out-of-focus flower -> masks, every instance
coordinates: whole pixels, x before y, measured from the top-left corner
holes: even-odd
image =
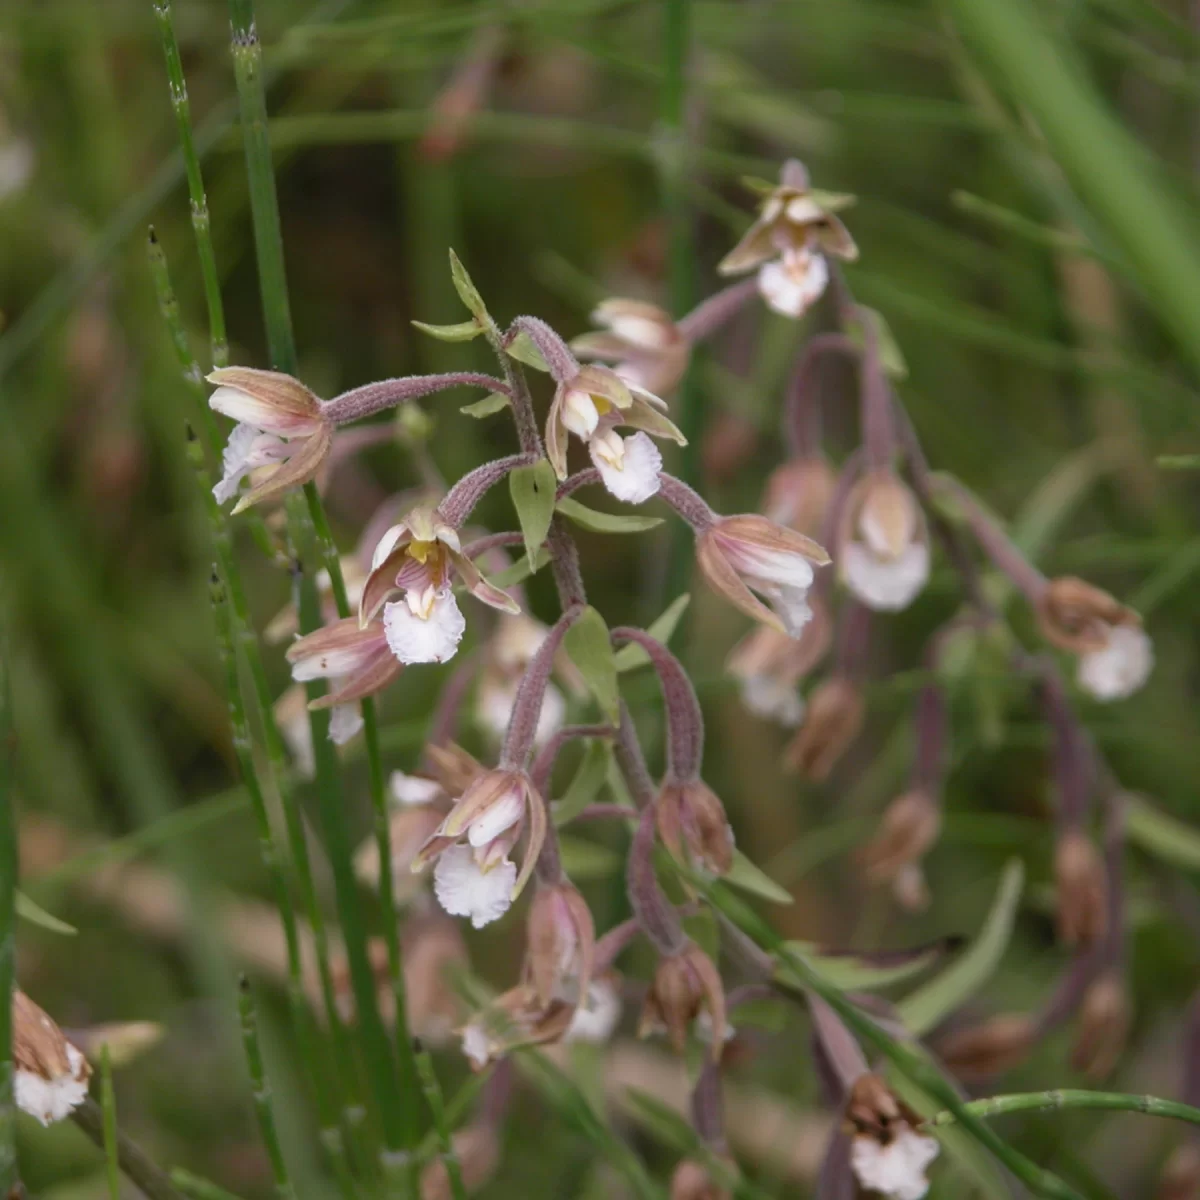
[[[618,981],[613,973],[591,980],[586,993],[580,1000],[574,1011],[570,1024],[564,1036],[565,1042],[607,1043],[621,1018],[622,1005]]]
[[[607,490],[627,503],[640,503],[658,493],[662,456],[647,434],[682,444],[686,441],[676,426],[665,416],[665,402],[644,388],[627,382],[610,369],[589,364],[558,385],[546,422],[546,453],[560,480],[567,476],[567,445],[569,433],[583,440]],[[623,439],[615,429],[629,425],[640,432]]]
[[[433,889],[443,908],[453,915],[469,917],[477,929],[501,917],[520,893],[532,870],[545,837],[546,821],[544,804],[524,771],[499,769],[485,772],[470,785],[416,857],[414,871],[437,859]],[[530,833],[521,872],[509,857],[527,823]]]
[[[293,680],[300,683],[322,678],[332,680],[332,691],[309,704],[314,709],[348,706],[357,716],[357,701],[381,691],[399,677],[404,666],[392,655],[382,622],[374,620],[363,626],[354,617],[336,621],[297,640],[289,647],[286,656],[291,667]],[[339,732],[344,734],[348,726],[342,725]]]
[[[701,1012],[706,1010],[715,1029],[725,1029],[726,1015],[724,991],[717,968],[709,957],[694,943],[688,942],[680,953],[660,956],[652,984],[645,998],[639,1025],[639,1036],[646,1036],[653,1032],[665,1032],[676,1051],[681,1054],[685,1048],[688,1030]],[[719,1060],[723,1039],[714,1039],[712,1049],[713,1057]]]
[[[781,171],[779,184],[764,197],[757,220],[718,266],[722,274],[740,274],[757,268],[759,290],[770,307],[785,316],[798,318],[823,294],[829,279],[828,256],[851,261],[857,257],[857,247],[835,212],[832,198],[812,194],[807,173],[797,160],[787,160]]]
[[[913,788],[896,798],[885,811],[878,831],[862,852],[862,861],[868,881],[874,884],[891,883],[899,900],[907,907],[924,907],[927,895],[920,866],[921,861],[936,841],[941,827],[941,808],[934,796],[922,788]]]
[[[762,505],[765,515],[771,520],[809,535],[817,535],[824,525],[825,517],[836,487],[837,473],[823,456],[797,458],[782,464],[773,471],[765,488]]]
[[[1106,897],[1107,885],[1104,863],[1094,843],[1082,830],[1069,829],[1058,840],[1055,852],[1055,871],[1057,891],[1058,934],[1065,945],[1092,944],[1104,934],[1107,923]]]
[[[1106,592],[1075,577],[1060,577],[1048,581],[1037,605],[1040,628],[1049,642],[1079,656],[1078,679],[1080,686],[1100,700],[1108,701],[1126,698],[1141,688],[1151,672],[1154,662],[1153,646],[1140,624],[1138,615]]]
[[[500,617],[488,644],[486,662],[480,674],[476,697],[476,713],[481,725],[497,740],[502,738],[508,726],[517,692],[526,669],[549,632],[544,624],[524,614]],[[553,683],[548,683],[544,693],[535,738],[535,746],[540,746],[560,728],[565,720],[567,705],[563,692]]]
[[[536,997],[544,1006],[557,998],[576,1004],[588,993],[595,945],[595,933],[592,915],[583,897],[574,886],[565,881],[555,884],[540,883],[531,904],[527,921],[527,944],[525,970]]]
[[[455,972],[461,974],[468,966],[467,952],[458,924],[432,908],[428,913],[405,922],[401,946],[405,986],[406,1014],[410,1031],[427,1043],[441,1045],[449,1041],[462,1018],[462,1004],[455,986]],[[382,1006],[385,1002],[394,1018],[394,992],[386,974],[381,980]]]
[[[859,482],[847,502],[837,551],[839,569],[846,586],[863,604],[877,611],[897,611],[907,607],[925,586],[931,569],[928,531],[920,506],[909,488],[890,470],[875,471]]]
[[[295,636],[299,631],[299,619],[297,609],[293,603],[288,603],[268,622],[263,634],[264,640],[271,644],[281,643]],[[356,555],[347,555],[340,558],[340,567],[349,605],[352,610],[357,610],[367,575]],[[322,568],[315,577],[323,617],[326,623],[332,623],[339,618],[329,570]]]
[[[30,142],[24,138],[8,136],[8,131],[0,125],[0,201],[22,190],[32,175],[35,159],[33,148]]]
[[[1198,1200],[1200,1196],[1200,1147],[1193,1141],[1188,1141],[1177,1147],[1168,1159],[1160,1175],[1155,1200]]]
[[[469,1194],[483,1187],[495,1174],[499,1161],[499,1143],[494,1127],[489,1123],[480,1121],[463,1127],[452,1134],[452,1147],[459,1164],[463,1185]],[[429,1163],[422,1172],[420,1187],[420,1200],[451,1200],[454,1195],[445,1163],[439,1159]]]
[[[20,989],[14,989],[12,1001],[12,1051],[14,1069],[14,1096],[17,1107],[45,1125],[62,1120],[86,1098],[91,1069],[82,1052],[66,1038],[56,1023]]]
[[[721,1185],[705,1165],[695,1160],[683,1160],[677,1166],[672,1176],[669,1192],[670,1200],[730,1200],[732,1193],[729,1189]]]
[[[397,903],[404,903],[412,899],[420,889],[420,880],[411,869],[422,847],[438,828],[448,808],[448,800],[439,783],[432,779],[395,772],[391,779],[391,811],[389,817],[389,836],[393,897]],[[355,874],[368,887],[378,887],[380,879],[380,861],[378,841],[372,834],[359,846],[354,858]]]
[[[131,1063],[156,1046],[163,1040],[166,1031],[163,1025],[150,1021],[129,1021],[108,1023],[63,1031],[68,1041],[87,1057],[97,1059],[106,1048],[112,1067],[120,1067]]]
[[[486,581],[474,563],[463,554],[458,533],[433,510],[417,508],[386,532],[374,552],[371,571],[364,585],[359,608],[359,623],[365,626],[382,611],[382,624],[388,646],[401,664],[443,662],[453,657],[466,627],[451,588],[455,574],[473,595],[487,605],[513,614],[520,611],[515,601],[505,592]]]
[[[820,683],[810,696],[803,722],[784,753],[786,765],[808,778],[818,782],[825,779],[860,733],[865,715],[865,700],[859,688],[847,677],[834,675]]]
[[[861,1186],[890,1200],[922,1200],[929,1188],[927,1170],[939,1153],[939,1144],[934,1138],[916,1132],[921,1117],[900,1101],[879,1076],[866,1073],[852,1087],[846,1108],[845,1129],[851,1138],[850,1155],[852,1169]]]
[[[604,330],[585,334],[572,341],[571,348],[578,356],[612,362],[615,373],[627,382],[658,396],[670,392],[679,384],[687,367],[690,351],[687,340],[666,311],[653,304],[632,299],[612,298],[599,303],[590,318]]]
[[[709,584],[731,603],[756,620],[796,638],[813,616],[807,596],[814,580],[814,567],[829,564],[827,551],[809,538],[754,513],[719,518],[697,538],[697,561]],[[769,609],[754,593],[764,597],[772,604]]]
[[[955,1031],[939,1039],[936,1048],[938,1056],[951,1073],[963,1080],[985,1079],[1024,1061],[1033,1045],[1037,1035],[1036,1023],[1028,1013],[1008,1013],[995,1016],[978,1025]]]
[[[462,1031],[462,1049],[472,1068],[478,1072],[516,1047],[557,1042],[563,1038],[571,1024],[574,1005],[556,1000],[545,1006],[539,1002],[532,988],[526,985],[519,985],[500,996],[466,1025]]]
[[[711,874],[724,875],[733,865],[734,841],[727,815],[719,798],[701,779],[691,779],[686,781],[668,780],[661,789],[655,805],[655,816],[658,833],[664,845],[678,860],[688,862]]]
[[[740,682],[742,702],[751,713],[787,727],[797,727],[804,718],[805,706],[797,688],[799,681],[813,669],[826,653],[831,642],[832,631],[827,609],[818,595],[810,594],[809,605],[812,616],[796,639],[765,625],[755,628],[733,648],[727,660],[726,670]]]
[[[322,411],[322,402],[299,381],[285,374],[240,367],[218,368],[206,378],[217,387],[208,400],[211,408],[237,421],[223,453],[223,477],[212,491],[220,504],[236,495],[244,477],[262,468],[262,477],[240,498],[232,511],[239,512],[252,505],[277,498],[313,479],[328,455],[332,442],[333,424]]]
[[[1104,1080],[1112,1071],[1124,1050],[1132,1022],[1132,1013],[1129,997],[1118,971],[1105,971],[1089,985],[1080,1008],[1077,1038],[1071,1054],[1072,1066],[1096,1081]]]

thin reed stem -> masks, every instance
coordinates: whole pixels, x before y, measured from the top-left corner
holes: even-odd
[[[241,1198],[212,1182],[182,1168],[173,1168],[170,1173],[170,1181],[181,1193],[196,1200],[241,1200]]]
[[[12,1046],[12,999],[15,969],[15,902],[18,871],[18,843],[16,821],[13,805],[15,736],[12,721],[12,704],[7,637],[0,639],[0,1195],[9,1196],[19,1184],[15,1139],[16,1125],[13,1087],[14,1077]]]
[[[118,1125],[114,1130],[116,1156],[122,1173],[141,1190],[148,1200],[184,1200],[166,1173],[153,1162],[140,1147],[121,1131]],[[105,1150],[105,1117],[101,1106],[89,1097],[72,1111],[70,1118],[100,1150]]]
[[[175,32],[170,0],[154,0],[154,10],[161,34],[172,106],[175,114],[190,200],[191,218],[200,263],[209,321],[211,359],[214,367],[222,367],[228,364],[228,347],[220,282],[211,236],[211,223],[199,160],[193,135],[188,94]]]
[[[434,1129],[437,1135],[441,1160],[445,1166],[451,1194],[454,1200],[466,1200],[466,1193],[458,1155],[453,1143],[451,1128],[447,1118],[445,1102],[429,1051],[422,1046],[414,1043],[414,1055],[424,1094],[431,1113]]]
[[[277,1194],[281,1200],[295,1200],[295,1193],[284,1158],[276,1126],[271,1092],[266,1077],[258,1034],[255,1006],[248,981],[245,977],[241,978],[239,1007],[244,1048],[251,1081],[254,1106],[261,1137],[270,1159]]]
[[[965,1103],[962,1108],[979,1119],[1017,1112],[1037,1111],[1042,1112],[1072,1109],[1091,1109],[1134,1112],[1200,1125],[1200,1109],[1186,1104],[1148,1095],[1100,1092],[1074,1089],[1055,1089],[1038,1092],[1001,1095]],[[958,1117],[953,1112],[943,1111],[923,1122],[926,1126],[939,1127],[955,1124]]]
[[[107,1182],[110,1200],[121,1200],[120,1171],[117,1146],[117,1123],[115,1094],[113,1086],[109,1047],[104,1043],[100,1053],[100,1074],[102,1126]]]

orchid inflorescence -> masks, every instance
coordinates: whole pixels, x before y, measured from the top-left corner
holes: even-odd
[[[345,743],[361,729],[357,706],[415,669],[439,670],[456,658],[420,773],[394,775],[390,865],[365,846],[357,864],[368,883],[388,870],[418,923],[441,909],[479,929],[501,919],[531,882],[525,958],[515,984],[461,1025],[462,1050],[477,1070],[522,1045],[609,1038],[620,1018],[624,988],[613,964],[634,938],[646,940],[658,958],[642,1004],[641,1033],[664,1032],[679,1051],[694,1037],[709,1045],[694,1097],[697,1130],[709,1158],[680,1165],[672,1195],[725,1195],[708,1168],[729,1158],[720,1119],[719,1060],[738,1027],[738,994],[781,987],[773,962],[752,950],[740,957],[750,982],[727,992],[715,951],[694,941],[683,918],[703,900],[703,883],[731,872],[738,857],[721,798],[702,780],[704,718],[687,670],[661,638],[636,627],[609,628],[589,602],[571,526],[581,489],[600,486],[625,505],[662,501],[693,530],[697,568],[714,592],[757,623],[727,661],[750,713],[796,729],[782,759],[816,781],[831,775],[864,728],[866,643],[875,620],[911,606],[929,583],[937,545],[962,583],[964,606],[929,640],[915,714],[916,748],[910,785],[888,808],[860,859],[868,882],[889,885],[904,907],[928,900],[923,864],[938,842],[951,717],[949,661],[988,653],[1032,681],[1055,739],[1060,933],[1079,952],[1050,1014],[1014,1023],[1007,1050],[1021,1054],[1049,1027],[1076,1012],[1102,1066],[1129,1021],[1121,979],[1118,795],[1076,716],[1053,653],[1024,650],[1004,621],[1000,594],[1020,593],[1049,647],[1076,656],[1079,688],[1100,702],[1124,698],[1143,684],[1152,664],[1151,644],[1132,611],[1082,579],[1045,579],[965,486],[930,470],[894,386],[890,335],[880,315],[855,303],[835,260],[854,260],[858,250],[838,215],[853,198],[814,191],[802,165],[786,163],[777,185],[764,184],[759,218],[719,267],[724,274],[755,272],[753,285],[735,284],[678,320],[646,301],[608,299],[594,310],[598,329],[568,342],[543,321],[523,315],[501,329],[453,255],[452,277],[472,319],[458,326],[420,326],[445,341],[485,338],[497,356],[499,375],[456,373],[381,380],[323,402],[293,377],[238,366],[214,371],[211,407],[235,419],[215,497],[240,511],[322,478],[350,424],[445,390],[469,386],[486,392],[473,415],[509,411],[518,447],[396,512],[348,562],[358,611],[295,639],[286,650],[294,681],[329,685],[308,707],[334,709],[331,738]],[[759,292],[773,311],[798,319],[830,291],[835,329],[813,336],[799,354],[783,410],[789,457],[769,479],[760,513],[718,515],[691,486],[663,470],[663,444],[685,441],[663,397],[681,385],[693,351]],[[918,1200],[939,1145],[866,1060],[855,1038],[820,998],[804,995],[812,1012],[817,1064],[844,1121],[830,1142],[826,1171],[896,1200]],[[557,827],[580,816],[626,819],[633,831],[625,872],[632,919],[598,935],[588,903],[564,870]],[[650,778],[632,719],[617,691],[617,651],[627,647],[649,661],[662,688],[667,726],[666,770],[660,782]],[[631,802],[562,812],[549,794],[556,755],[572,741],[604,747]],[[860,444],[835,468],[821,440],[818,367],[835,354],[858,374]],[[957,1029],[945,1042],[950,1065],[1007,1062],[994,1030]],[[547,563],[556,582],[561,614],[548,626],[529,614],[519,579]],[[520,529],[490,533],[475,526],[475,509],[488,490],[508,480]],[[456,746],[452,732],[474,681],[480,726],[492,738],[490,765]],[[496,613],[480,653],[457,659],[472,613],[467,596]],[[526,367],[548,375],[553,389],[544,424],[537,421]],[[1109,802],[1104,852],[1091,840],[1091,801],[1098,792]],[[590,690],[602,719],[579,727],[565,723]],[[831,670],[802,696],[799,687],[832,655]],[[589,464],[571,472],[572,442],[584,449]],[[669,898],[662,849],[676,876]],[[432,897],[411,875],[430,872]]]

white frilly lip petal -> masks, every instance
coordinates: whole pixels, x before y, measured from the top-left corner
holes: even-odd
[[[383,624],[389,648],[399,661],[406,664],[446,662],[454,656],[465,630],[465,620],[452,593],[447,588],[436,594],[427,616],[415,615],[405,601],[386,603],[383,610]]]
[[[486,1067],[491,1058],[491,1044],[487,1034],[481,1023],[472,1020],[462,1031],[462,1051],[475,1068],[480,1069]]]
[[[290,447],[277,437],[248,424],[238,424],[231,432],[222,456],[223,476],[212,489],[214,498],[222,505],[236,494],[243,478],[256,468],[274,462],[281,462],[289,456]]]
[[[1111,627],[1107,642],[1103,648],[1080,656],[1078,671],[1078,681],[1081,687],[1101,701],[1112,701],[1126,698],[1141,688],[1146,681],[1154,665],[1153,645],[1148,635],[1137,625]]]
[[[781,315],[795,319],[803,315],[825,291],[829,277],[828,267],[823,255],[815,252],[802,251],[764,264],[759,270],[758,285],[760,293],[769,307]]]
[[[438,858],[434,876],[434,889],[437,900],[448,914],[470,918],[474,928],[478,929],[500,918],[510,907],[517,874],[517,865],[506,859],[485,872],[479,868],[469,847],[457,845],[448,848]]]
[[[840,561],[844,580],[850,591],[866,606],[877,611],[895,612],[906,608],[926,586],[930,571],[930,558],[928,546],[921,542],[913,542],[894,560],[876,556],[864,543],[850,542],[843,548]]]
[[[69,1042],[66,1046],[66,1055],[70,1069],[69,1073],[47,1078],[35,1072],[18,1068],[14,1077],[14,1097],[17,1107],[47,1126],[68,1116],[88,1096],[88,1081],[83,1054]]]
[[[345,745],[362,730],[364,723],[360,705],[356,703],[335,705],[331,710],[328,737],[335,745]]]
[[[419,806],[431,803],[442,795],[442,787],[436,780],[410,775],[400,771],[393,771],[389,780],[390,793],[395,802],[404,806]]]
[[[859,1183],[865,1188],[891,1200],[922,1200],[930,1186],[925,1172],[938,1154],[939,1146],[936,1140],[903,1127],[886,1147],[873,1138],[861,1135],[854,1137],[851,1147],[851,1165]]]
[[[662,457],[657,447],[647,434],[640,432],[623,439],[614,434],[624,444],[618,454],[609,453],[607,445],[599,444],[595,438],[589,445],[592,460],[599,471],[603,484],[612,495],[625,503],[638,504],[645,502],[659,491]]]
[[[606,980],[595,980],[590,983],[586,999],[576,1007],[570,1024],[564,1036],[564,1042],[606,1043],[610,1038],[621,1016],[622,1007],[619,992]]]
[[[760,674],[747,676],[743,681],[741,692],[743,704],[749,712],[764,719],[771,720],[785,727],[796,728],[802,723],[805,711],[805,704],[796,687],[769,675]]]

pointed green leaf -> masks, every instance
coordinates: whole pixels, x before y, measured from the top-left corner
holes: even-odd
[[[1187,870],[1200,870],[1200,831],[1162,811],[1141,797],[1127,794],[1125,802],[1127,836],[1145,851],[1174,866]]]
[[[879,355],[885,373],[890,377],[896,379],[905,379],[908,375],[908,369],[900,348],[886,320],[881,313],[874,309],[866,309],[874,317],[878,339]],[[852,340],[861,348],[863,344],[863,334],[861,322],[855,321],[849,325],[847,331]]]
[[[611,879],[621,871],[624,861],[623,856],[613,848],[568,835],[560,835],[559,846],[564,871],[573,880],[579,881],[589,879]]]
[[[549,368],[541,352],[526,332],[522,331],[505,347],[506,353],[511,357],[542,372],[548,372]]]
[[[439,340],[449,342],[463,342],[472,340],[484,332],[483,327],[475,320],[454,324],[445,325],[431,324],[420,321],[414,320],[410,323],[420,331]]]
[[[787,943],[788,949],[804,956],[830,982],[845,991],[868,990],[902,982],[926,970],[946,954],[948,943],[944,940],[906,951],[867,953],[840,953],[822,952],[820,945],[805,941],[792,941]],[[785,966],[780,973],[786,978],[788,973]]]
[[[1020,859],[1011,859],[1006,865],[990,911],[981,930],[965,953],[936,977],[901,1001],[896,1007],[905,1025],[915,1036],[922,1037],[969,999],[993,974],[1004,954],[1010,940],[1024,881],[1024,868]]]
[[[453,285],[462,302],[482,326],[489,326],[492,322],[482,298],[455,252],[451,249],[449,254],[451,273]]]
[[[550,560],[549,553],[543,548],[538,551],[532,562],[528,556],[522,556],[520,561],[496,573],[490,577],[490,582],[497,587],[506,588],[523,581],[547,565]]]
[[[668,644],[690,602],[690,594],[684,593],[675,600],[649,627],[647,633],[663,644]],[[640,644],[630,643],[621,648],[616,655],[617,668],[619,672],[626,672],[649,664],[650,660],[644,648]]]
[[[729,872],[722,877],[724,883],[776,904],[789,905],[794,902],[790,893],[767,875],[748,858],[742,851],[735,849],[733,864]]]
[[[554,512],[556,488],[556,480],[553,468],[545,458],[530,466],[517,468],[509,474],[509,487],[524,538],[527,556],[532,559],[545,540]]]
[[[858,198],[855,194],[835,192],[818,189],[810,189],[808,195],[818,206],[828,213],[835,213],[843,211],[857,204]]]
[[[615,658],[607,625],[596,608],[588,607],[566,632],[564,643],[568,654],[585,680],[606,718],[615,724],[619,721],[619,696]]]
[[[775,182],[755,176],[745,175],[740,177],[739,181],[747,190],[764,197],[775,191],[779,184]]]
[[[77,929],[47,912],[21,891],[15,893],[15,908],[18,915],[33,924],[54,933],[73,936],[77,934]]]
[[[611,755],[609,743],[601,739],[595,739],[588,743],[575,774],[564,795],[553,806],[553,819],[556,826],[562,826],[575,818],[589,804],[593,801],[605,784]]]
[[[493,392],[477,401],[461,407],[459,411],[464,414],[479,419],[495,414],[508,406],[510,402],[509,397],[501,393]]]
[[[611,514],[594,510],[571,498],[567,497],[557,502],[557,510],[581,527],[592,532],[618,534],[644,532],[663,524],[662,518],[635,515]]]

